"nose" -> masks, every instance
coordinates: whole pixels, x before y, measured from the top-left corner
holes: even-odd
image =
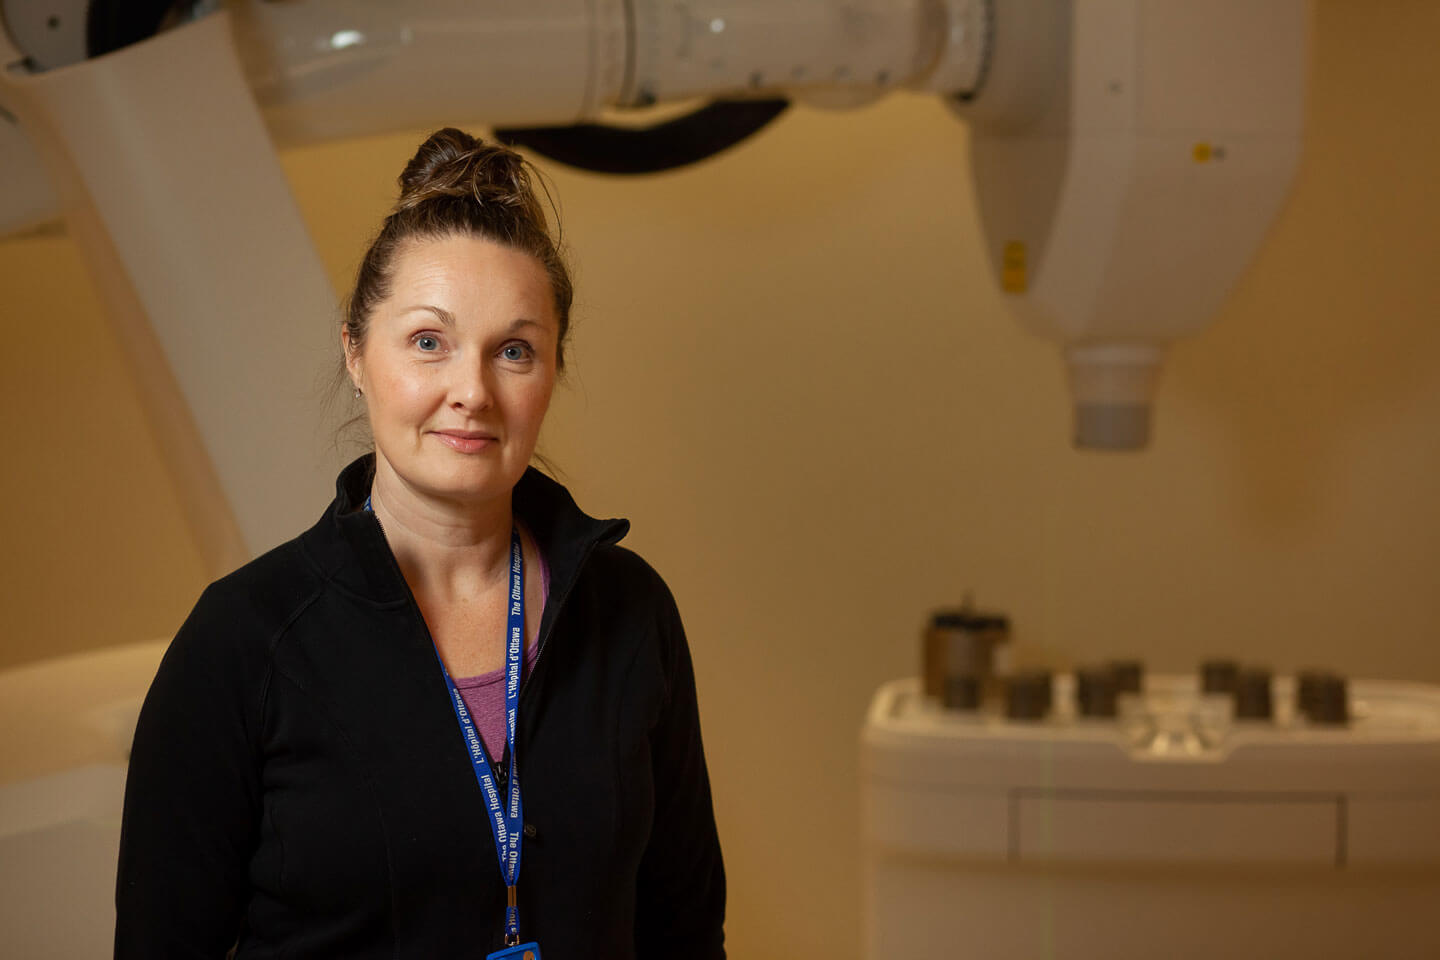
[[[461,358],[451,367],[456,373],[450,389],[450,405],[454,410],[470,413],[486,409],[491,405],[493,397],[492,385],[489,381],[490,371],[479,351],[475,351],[469,358]]]

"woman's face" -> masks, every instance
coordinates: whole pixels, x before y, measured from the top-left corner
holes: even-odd
[[[414,241],[402,249],[393,265],[390,296],[374,309],[361,349],[352,352],[347,333],[341,336],[351,380],[363,390],[377,451],[377,469],[390,468],[405,487],[422,496],[457,501],[479,501],[509,493],[529,464],[554,386],[558,327],[550,282],[540,261],[527,254],[475,236],[453,236],[442,239]]]

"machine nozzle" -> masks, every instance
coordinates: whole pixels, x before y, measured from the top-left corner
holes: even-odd
[[[1141,450],[1148,445],[1150,432],[1150,412],[1163,351],[1159,345],[1140,343],[1087,343],[1067,347],[1065,351],[1075,409],[1074,445],[1077,449],[1123,451]]]

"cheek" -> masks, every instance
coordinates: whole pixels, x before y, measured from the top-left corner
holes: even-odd
[[[546,414],[553,390],[553,379],[533,384],[522,396],[521,403],[527,420],[535,422],[537,427]]]
[[[372,422],[401,423],[418,421],[429,415],[436,408],[439,392],[426,376],[411,373],[383,370],[377,371],[372,380],[370,411]]]

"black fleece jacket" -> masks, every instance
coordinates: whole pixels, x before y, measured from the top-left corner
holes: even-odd
[[[313,528],[208,587],[167,651],[139,718],[127,782],[117,885],[117,959],[223,958],[238,939],[237,960],[253,958],[481,958],[502,945],[505,899],[491,829],[426,626],[375,518],[362,510],[374,461],[365,456],[341,472],[334,501]],[[523,939],[539,941],[545,960],[723,959],[724,875],[702,747],[690,655],[673,598],[661,578],[637,555],[617,545],[629,523],[585,516],[561,485],[531,469],[514,490],[513,505],[549,564],[550,590],[539,629],[538,656],[521,692],[517,745],[526,827],[518,895]]]

